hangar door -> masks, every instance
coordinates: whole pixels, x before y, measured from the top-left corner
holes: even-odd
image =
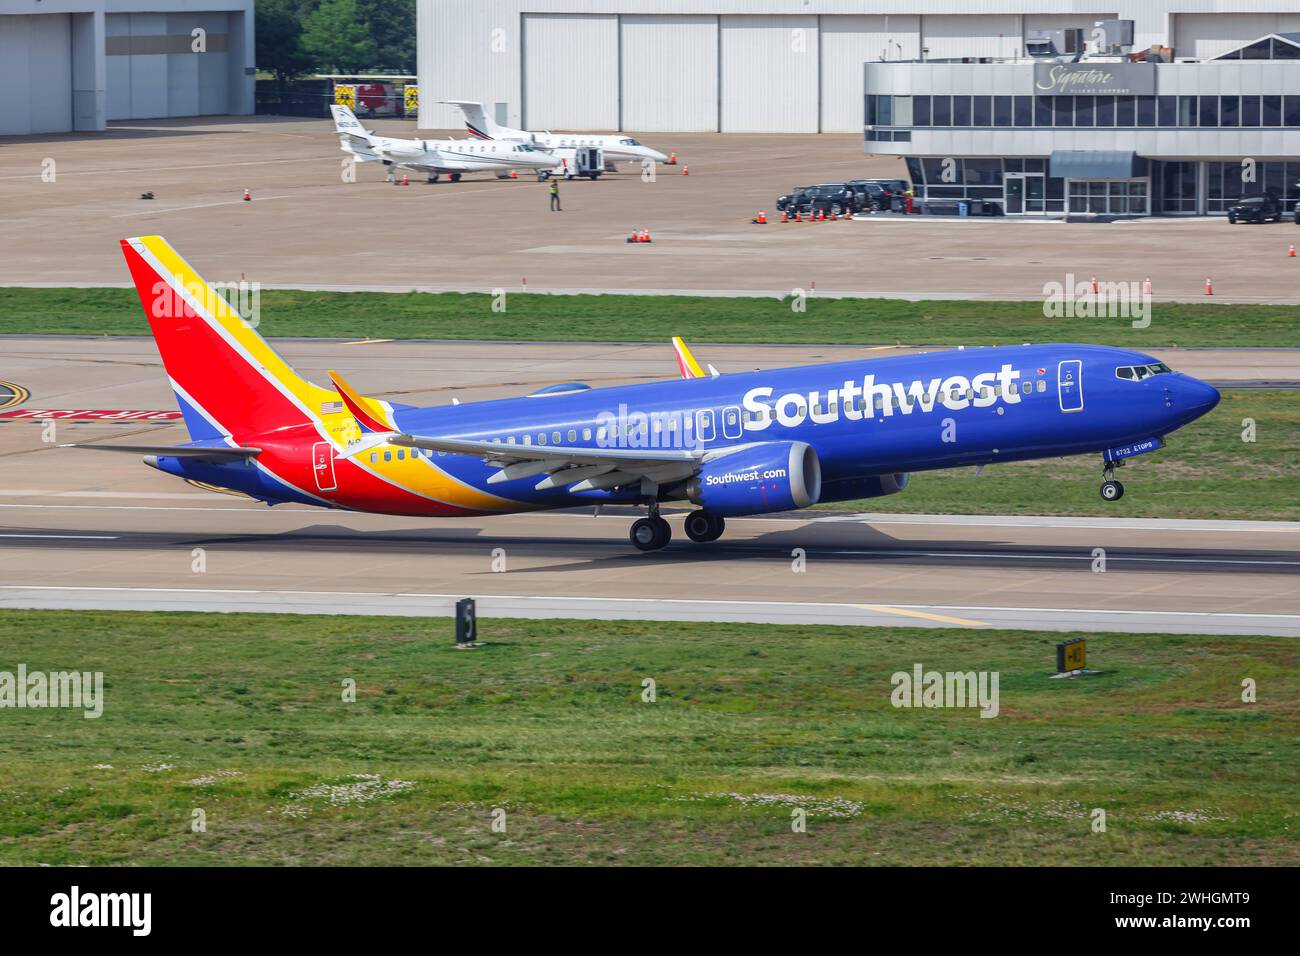
[[[72,109],[72,44],[69,14],[1,15],[0,18],[0,120],[0,134],[24,134],[68,131],[73,128]]]
[[[614,130],[619,126],[619,26],[617,15],[555,14],[525,14],[523,22],[524,97],[523,127],[534,130],[559,129]]]
[[[718,127],[718,24],[716,16],[624,14],[621,19],[623,114],[620,128],[639,131],[716,131]]]
[[[864,121],[863,63],[870,61],[909,59],[919,59],[919,17],[899,15],[824,15],[820,19],[821,95],[821,132],[861,132]]]
[[[737,15],[720,17],[721,132],[819,132],[819,38],[816,15]]]
[[[188,14],[138,13],[105,15],[106,51],[106,116],[107,120],[159,118],[229,113],[229,94],[232,81],[229,48],[230,16],[222,12]],[[203,30],[202,52],[195,52],[195,29]]]

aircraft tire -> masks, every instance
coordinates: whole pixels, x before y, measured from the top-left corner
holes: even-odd
[[[685,520],[684,528],[687,535],[690,539],[698,543],[707,543],[717,540],[723,532],[725,525],[723,518],[702,510],[689,513]]]
[[[633,545],[639,550],[647,552],[661,549],[667,545],[671,538],[671,528],[663,518],[640,518],[633,524],[629,532],[629,537]]]
[[[1117,501],[1123,497],[1124,493],[1124,487],[1122,483],[1116,480],[1107,480],[1101,485],[1100,494],[1103,499],[1110,502]]]

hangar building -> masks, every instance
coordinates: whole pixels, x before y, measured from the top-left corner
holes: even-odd
[[[448,99],[480,99],[499,121],[529,129],[815,133],[860,131],[863,125],[863,63],[974,58],[1014,58],[1023,55],[1026,38],[1052,29],[1091,28],[1098,19],[1133,20],[1135,50],[1158,44],[1175,49],[1178,58],[1207,59],[1268,35],[1300,31],[1300,7],[1295,0],[634,0],[418,0],[418,42],[421,128],[459,128],[459,114],[437,102]]]
[[[0,135],[103,130],[107,120],[142,119],[254,112],[254,47],[253,0],[0,0]]]

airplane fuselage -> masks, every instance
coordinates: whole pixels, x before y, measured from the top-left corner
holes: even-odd
[[[607,449],[689,449],[743,463],[748,449],[795,441],[812,447],[821,466],[821,501],[847,500],[891,493],[907,473],[1130,448],[1157,448],[1164,436],[1211,410],[1220,398],[1213,388],[1189,376],[1163,370],[1157,359],[1132,351],[1087,345],[1047,345],[972,349],[742,373],[429,408],[393,407],[393,419],[402,432],[517,446]],[[151,463],[164,470],[268,499],[408,515],[485,514],[645,500],[644,486],[582,491],[561,487],[537,489],[537,476],[489,483],[498,468],[481,457],[394,446],[375,447],[352,458],[338,457],[362,437],[347,414],[314,416],[271,436],[234,434],[229,439],[264,449],[256,462],[210,463],[160,457]],[[657,489],[663,501],[683,497],[681,481]],[[1145,368],[1144,377],[1121,377],[1117,370]]]

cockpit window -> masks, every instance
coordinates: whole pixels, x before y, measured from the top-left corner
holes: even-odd
[[[1172,370],[1165,363],[1156,363],[1150,365],[1128,366],[1117,367],[1115,374],[1118,379],[1140,381],[1159,374],[1171,374]]]
[[[632,138],[626,138],[620,141],[621,145],[634,146],[640,146],[641,144],[636,140]]]

